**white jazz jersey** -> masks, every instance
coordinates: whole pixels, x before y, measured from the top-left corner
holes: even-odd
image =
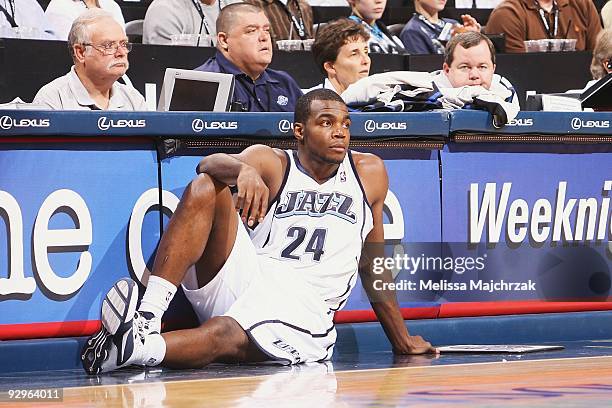
[[[331,312],[342,308],[356,281],[359,258],[364,241],[373,226],[372,212],[355,168],[350,150],[340,165],[336,174],[320,185],[301,168],[296,151],[287,150],[288,164],[281,187],[263,222],[250,232],[251,237],[258,254],[290,265],[306,280],[325,302]]]

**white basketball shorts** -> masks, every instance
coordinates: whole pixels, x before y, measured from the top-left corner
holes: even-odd
[[[199,290],[194,267],[189,270],[182,284],[184,292],[200,321],[203,322],[213,317],[223,315],[232,317],[237,321],[256,345],[275,362],[282,364],[295,364],[305,362],[325,361],[331,358],[336,338],[336,333],[333,323],[333,314],[314,290],[290,265],[258,254],[243,224],[239,222],[234,246],[225,264],[214,279]]]

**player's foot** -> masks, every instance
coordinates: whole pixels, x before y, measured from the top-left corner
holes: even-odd
[[[110,371],[133,364],[144,364],[144,348],[145,336],[154,331],[155,322],[151,322],[152,315],[146,312],[140,313],[135,311],[138,298],[138,288],[135,282],[126,278],[118,281],[109,291],[103,301],[101,314],[102,326],[100,330],[89,338],[83,349],[81,357],[84,369],[90,374],[96,374]]]
[[[133,314],[132,320],[122,323],[116,333],[111,337],[112,341],[108,347],[108,358],[101,363],[100,372],[107,372],[131,365],[156,365],[160,363],[154,359],[146,357],[146,351],[145,344],[147,340],[147,336],[153,334],[160,334],[154,329],[155,325],[152,312],[137,312]]]

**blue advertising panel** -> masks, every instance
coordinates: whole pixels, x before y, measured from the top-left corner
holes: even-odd
[[[167,137],[170,135],[178,137],[211,136],[249,136],[254,138],[276,136],[286,133],[280,126],[282,120],[292,120],[291,114],[258,113],[241,113],[239,119],[235,113],[184,112],[157,113],[153,112],[97,111],[87,112],[65,111],[0,111],[0,135],[53,136],[61,135],[66,136],[151,136]]]
[[[380,150],[376,152],[384,159],[389,178],[389,192],[385,201],[384,221],[386,249],[395,253],[397,248],[402,248],[402,243],[411,243],[416,247],[420,247],[422,243],[441,242],[441,211],[438,152],[434,150],[408,150],[392,154],[388,151]],[[359,281],[356,287],[348,300],[344,310],[366,310],[371,308],[368,298]],[[421,297],[405,293],[397,297],[401,308],[430,307],[437,304]]]
[[[118,146],[92,142],[64,144],[0,144],[0,159],[0,230],[0,325],[47,322],[64,322],[98,320],[102,294],[120,277],[142,275],[144,263],[149,262],[160,235],[159,214],[151,209],[158,205],[156,152],[152,143],[132,143]]]
[[[398,255],[411,255],[413,261],[426,262],[425,255],[439,255],[440,259],[450,258],[450,267],[434,270],[436,281],[416,290],[410,289],[409,279],[424,281],[425,272],[411,273],[395,267],[396,283],[409,282],[397,292],[402,307],[427,307],[445,302],[517,300],[605,300],[609,298],[612,224],[610,206],[612,146],[596,141],[609,136],[609,114],[571,114],[521,113],[515,122],[498,131],[489,127],[490,116],[483,112],[438,112],[413,114],[352,115],[351,134],[362,141],[372,139],[369,150],[383,158],[389,175],[389,188],[384,215],[386,246]],[[52,323],[61,328],[51,335],[60,335],[71,322],[96,323],[102,296],[116,279],[129,275],[145,283],[162,230],[189,181],[195,176],[195,167],[206,150],[194,151],[198,155],[169,157],[158,163],[155,139],[225,137],[249,138],[290,137],[292,114],[246,114],[75,112],[0,111],[0,254],[0,340],[12,326]],[[446,141],[444,150],[386,147],[387,140],[412,141],[416,138],[443,139],[449,130],[466,135],[508,134],[525,127],[525,134],[595,135],[592,144],[455,143]],[[344,310],[365,310],[371,308],[362,290],[354,290]],[[178,296],[169,315],[170,319],[185,317],[185,300]],[[463,290],[458,284],[475,281],[480,286]],[[151,142],[135,136],[152,135]],[[508,283],[524,284],[508,289]],[[35,137],[36,143],[25,143]]]
[[[612,113],[608,112],[519,112],[516,118],[500,128],[493,128],[490,116],[484,112],[464,110],[458,110],[451,113],[450,133],[459,132],[486,133],[498,133],[522,135],[527,134],[556,135],[593,135],[612,136]]]
[[[12,135],[37,136],[135,136],[191,138],[196,137],[247,136],[253,139],[291,136],[293,121],[293,113],[241,113],[185,112],[120,112],[96,111],[88,112],[63,111],[0,110],[0,136]],[[380,113],[375,115],[360,113],[351,113],[351,133],[353,137],[381,137],[402,136],[435,137],[441,139],[447,135],[450,121],[448,111],[440,112],[406,113]]]
[[[610,293],[610,269],[612,253],[609,243],[611,233],[610,192],[612,185],[610,146],[571,146],[571,155],[564,146],[544,145],[529,146],[481,144],[465,145],[449,143],[442,152],[443,194],[443,241],[448,244],[455,258],[464,257],[480,258],[485,267],[448,275],[439,292],[441,299],[451,301],[511,300],[570,300],[597,301],[606,300]],[[458,287],[461,282],[467,283],[467,290]]]

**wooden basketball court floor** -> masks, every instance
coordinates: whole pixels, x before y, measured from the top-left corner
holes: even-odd
[[[371,407],[439,407],[456,406],[479,407],[513,407],[517,406],[540,407],[597,407],[612,406],[612,340],[557,342],[565,346],[564,350],[522,354],[443,354],[439,356],[394,356],[388,351],[339,355],[331,362],[287,367],[271,365],[213,365],[200,370],[179,370],[130,368],[98,376],[88,376],[79,370],[66,370],[24,373],[0,374],[0,389],[63,387],[63,400],[59,402],[0,402],[0,406],[135,407],[198,407],[221,406],[250,407],[307,407],[311,408],[364,406]]]

